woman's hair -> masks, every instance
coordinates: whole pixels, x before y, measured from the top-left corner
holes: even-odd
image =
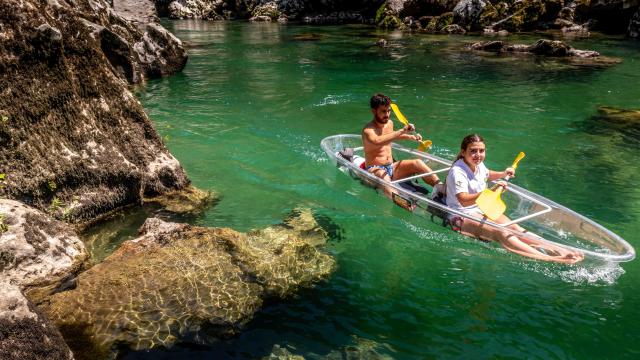
[[[476,134],[470,134],[463,138],[461,145],[459,154],[457,156],[455,161],[456,161],[463,158],[464,157],[463,152],[466,151],[469,145],[476,142],[480,142],[484,143],[484,140],[480,135]]]
[[[390,105],[391,103],[391,99],[387,96],[383,94],[379,93],[373,95],[370,100],[370,105],[371,109],[377,109],[379,106],[384,105]]]

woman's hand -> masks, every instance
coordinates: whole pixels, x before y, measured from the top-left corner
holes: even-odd
[[[496,185],[494,186],[499,187],[504,187],[502,188],[506,189],[508,185],[508,182],[504,180],[498,180],[497,182],[496,180]]]
[[[414,136],[415,140],[420,142],[421,140],[422,142],[422,136],[418,133],[417,132]]]
[[[507,167],[504,172],[504,176],[503,177],[509,176],[511,179],[511,177],[515,177],[515,169],[511,167]]]

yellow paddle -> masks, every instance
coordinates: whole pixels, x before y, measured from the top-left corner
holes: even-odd
[[[409,126],[409,123],[405,116],[401,113],[398,107],[395,103],[391,103],[391,108],[396,116],[405,126]],[[426,151],[430,148],[432,144],[432,140],[426,140],[418,142],[421,144],[418,147],[418,151]]]
[[[501,216],[506,209],[506,206],[500,197],[504,190],[504,186],[499,186],[494,190],[488,189],[484,189],[480,196],[476,199],[476,203],[481,211],[491,220],[495,220]],[[515,159],[511,167],[515,170],[517,167],[520,160],[525,157],[525,152],[520,152]],[[510,176],[509,175],[505,178],[505,182],[509,180]]]

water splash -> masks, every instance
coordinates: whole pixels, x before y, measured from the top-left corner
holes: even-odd
[[[314,107],[318,107],[330,105],[336,105],[348,103],[352,101],[353,100],[351,95],[327,95],[321,102],[313,105]]]
[[[596,263],[586,260],[583,264],[570,266],[566,265],[553,264],[537,262],[528,262],[523,264],[526,269],[534,272],[539,273],[551,278],[560,280],[564,282],[576,285],[592,285],[609,286],[614,284],[626,271],[617,263],[612,262],[600,263]]]

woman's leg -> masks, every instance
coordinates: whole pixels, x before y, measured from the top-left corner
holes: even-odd
[[[581,260],[581,258],[577,258],[570,253],[569,254],[565,248],[562,254],[555,256],[548,255],[541,252],[529,243],[525,242],[510,232],[495,228],[476,220],[464,218],[460,226],[460,232],[466,235],[478,237],[486,240],[497,241],[507,250],[518,254],[524,256],[540,260],[551,261],[565,263],[574,263]],[[482,215],[478,213],[475,216],[481,217]]]
[[[539,252],[538,249],[542,249],[546,252],[552,252],[553,255],[549,254],[549,255],[563,257],[580,259],[578,261],[583,259],[584,255],[580,252],[567,249],[560,246],[555,245],[548,242],[538,240],[534,237],[522,236],[524,237],[518,237],[519,241],[528,245],[534,248]],[[511,220],[503,214],[495,222],[502,224],[509,222]],[[517,224],[513,224],[508,227],[519,232],[526,232],[526,230]]]

